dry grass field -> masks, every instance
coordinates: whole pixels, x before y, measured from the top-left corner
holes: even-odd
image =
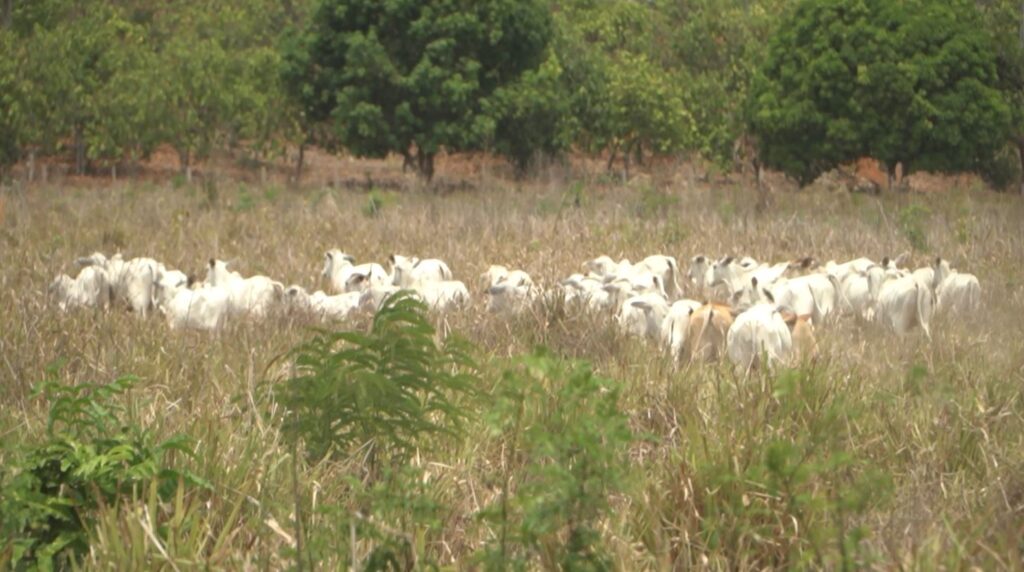
[[[128,420],[158,439],[184,433],[193,455],[171,454],[165,462],[199,476],[205,486],[180,484],[165,497],[145,486],[87,514],[89,547],[78,563],[88,569],[341,569],[348,566],[388,568],[373,555],[391,554],[393,569],[508,567],[641,570],[806,568],[939,569],[1022,569],[1024,559],[1024,205],[1018,197],[962,188],[940,193],[870,196],[820,190],[777,193],[772,208],[759,213],[754,191],[725,184],[623,186],[597,180],[516,186],[504,181],[446,194],[304,190],[230,183],[179,186],[124,182],[108,188],[35,188],[2,194],[0,231],[0,479],[12,477],[25,450],[46,437],[47,403],[32,388],[49,377],[65,385],[108,382],[131,373],[140,382],[119,399]],[[233,261],[243,275],[263,273],[285,283],[317,287],[323,252],[338,247],[362,261],[384,261],[391,252],[443,258],[475,294],[473,307],[437,325],[473,343],[480,387],[461,433],[427,436],[407,464],[417,471],[413,481],[388,481],[367,470],[368,456],[352,450],[319,459],[306,456],[281,433],[278,389],[290,373],[287,351],[312,335],[312,322],[282,313],[260,323],[232,323],[216,335],[168,330],[160,316],[145,320],[124,311],[62,313],[46,299],[47,284],[59,272],[73,273],[74,258],[95,251],[150,257],[199,275],[210,256]],[[522,268],[547,287],[579,269],[581,261],[603,254],[635,260],[657,253],[677,256],[741,254],[772,262],[810,255],[823,260],[892,256],[910,250],[914,267],[939,254],[982,280],[984,309],[975,316],[936,318],[931,342],[918,335],[902,339],[851,318],[819,328],[820,357],[793,370],[739,377],[722,363],[675,369],[657,347],[616,334],[608,317],[541,306],[514,320],[488,316],[477,278],[492,262]],[[534,469],[557,461],[525,454],[531,426],[495,431],[494,417],[505,369],[539,345],[558,358],[585,360],[620,388],[617,405],[632,431],[625,457],[598,462],[606,471],[582,485],[571,510],[518,497],[515,525],[503,530],[492,517],[502,498],[520,490],[541,497],[548,473]],[[583,550],[573,532],[583,527],[597,535]],[[0,539],[0,561],[15,549]],[[367,330],[369,320],[338,327]],[[408,485],[381,494],[388,482]],[[558,424],[538,413],[531,422]]]

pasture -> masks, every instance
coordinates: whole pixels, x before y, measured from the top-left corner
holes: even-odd
[[[92,512],[83,566],[94,569],[277,569],[304,566],[332,571],[388,553],[398,567],[469,569],[516,562],[529,569],[586,566],[628,570],[809,568],[1018,569],[1024,566],[1024,209],[1020,199],[979,190],[873,196],[819,190],[776,194],[771,208],[760,212],[755,191],[730,184],[665,185],[561,181],[517,187],[507,183],[441,195],[413,192],[295,191],[269,186],[120,184],[106,188],[37,188],[5,193],[0,224],[0,443],[0,467],[9,473],[20,448],[43,440],[48,407],[32,386],[49,378],[67,386],[137,375],[138,385],[119,398],[128,419],[157,438],[187,434],[192,455],[172,454],[167,462],[202,479],[204,486],[180,485],[165,498],[146,486]],[[463,431],[426,437],[407,462],[417,476],[400,486],[367,467],[373,460],[361,449],[313,460],[282,436],[277,388],[292,371],[287,352],[311,336],[316,323],[281,312],[258,324],[230,323],[217,334],[169,330],[160,315],[145,320],[124,311],[62,313],[46,299],[50,279],[93,250],[154,258],[200,277],[210,257],[232,260],[239,271],[318,289],[324,251],[337,247],[363,261],[384,262],[391,253],[442,258],[471,289],[473,306],[437,322],[438,330],[470,341],[483,397],[468,403]],[[902,338],[849,317],[817,329],[820,355],[799,367],[743,377],[723,363],[674,368],[657,346],[618,334],[610,317],[539,305],[512,319],[488,315],[477,278],[491,263],[521,268],[549,288],[601,253],[637,261],[650,253],[673,255],[683,267],[692,255],[749,255],[759,260],[883,258],[906,251],[914,268],[940,255],[981,280],[984,303],[976,316],[934,319],[931,342],[918,333]],[[537,483],[565,483],[549,471],[559,458],[527,455],[535,426],[556,428],[560,409],[540,399],[525,402],[521,423],[494,428],[506,371],[539,345],[558,358],[586,360],[600,377],[618,381],[618,408],[632,433],[622,458],[605,459],[567,505],[558,505]],[[599,423],[600,416],[582,406],[568,422]],[[367,330],[369,319],[332,327]],[[584,528],[594,536],[585,543],[574,535]]]

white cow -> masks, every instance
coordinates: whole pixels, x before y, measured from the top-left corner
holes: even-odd
[[[517,313],[527,307],[535,297],[537,290],[532,284],[514,284],[505,280],[487,288],[488,298],[488,311],[492,313]]]
[[[511,270],[502,265],[491,265],[480,277],[481,288],[485,290],[503,283],[513,286],[529,286],[533,285],[533,281],[530,275],[524,271],[520,270]],[[582,277],[583,275],[576,275]]]
[[[933,284],[922,281],[922,273],[906,275],[894,270],[887,270],[886,279],[881,286],[877,305],[875,319],[895,332],[900,336],[904,336],[916,327],[920,327],[927,338],[931,339],[930,322],[935,308]],[[944,264],[941,258],[932,270],[933,282],[940,282],[948,274],[948,264]]]
[[[772,284],[781,278],[789,268],[789,262],[781,263],[769,266],[765,265],[750,266],[732,257],[727,257],[712,264],[712,286],[724,284],[728,292],[732,293],[745,287],[752,278],[757,278],[758,283],[763,287]]]
[[[223,288],[227,291],[229,299],[229,312],[235,316],[247,316],[255,318],[264,317],[269,311],[274,303],[281,300],[284,292],[284,285],[261,275],[244,278],[238,273],[228,269],[224,261],[210,259],[207,270],[206,285]]]
[[[433,311],[443,313],[464,308],[470,304],[470,295],[467,287],[463,282],[455,280],[434,281],[430,280],[422,280],[413,284],[411,288],[424,303]]]
[[[184,328],[204,330],[216,330],[222,326],[229,312],[229,294],[225,288],[207,285],[193,290],[186,287],[179,288],[170,293],[165,294],[166,300],[160,307],[166,318],[170,329],[180,329]]]
[[[326,251],[322,277],[327,280],[335,293],[339,293],[364,290],[372,286],[382,286],[392,284],[392,277],[378,264],[372,262],[355,266],[353,257],[337,249]],[[362,278],[356,279],[357,275],[361,274]]]
[[[111,290],[108,276],[103,268],[96,266],[89,266],[82,269],[75,279],[66,274],[59,275],[50,284],[49,291],[57,302],[60,309],[64,311],[79,307],[86,307],[106,309],[111,301]]]
[[[285,294],[288,301],[292,304],[323,318],[334,320],[344,320],[350,318],[359,308],[359,304],[362,292],[350,292],[334,295],[328,295],[320,289],[310,294],[301,286],[293,285],[286,289]]]
[[[669,311],[669,306],[664,297],[658,294],[650,293],[627,298],[620,306],[618,320],[620,326],[626,334],[638,337],[643,337],[657,341],[661,335],[662,324]]]
[[[691,314],[704,304],[695,300],[683,299],[675,302],[671,305],[662,323],[660,337],[662,345],[676,361],[680,359],[685,346]]]
[[[937,313],[953,313],[963,315],[968,315],[980,309],[981,305],[981,289],[979,280],[975,275],[967,273],[961,273],[954,270],[941,282],[936,290],[937,304]]]
[[[453,276],[449,267],[444,261],[437,259],[419,259],[415,257],[406,257],[401,255],[393,254],[388,258],[391,269],[392,284],[404,288],[410,288],[415,282],[430,280],[437,281],[452,280]]]
[[[181,273],[176,271],[158,273],[154,285],[154,303],[158,311],[164,314],[171,329],[183,329],[216,330],[224,324],[229,311],[229,295],[227,289],[215,286],[203,285],[191,290],[188,278]]]
[[[659,278],[666,294],[670,298],[676,298],[682,294],[678,277],[679,273],[677,261],[674,257],[662,255],[652,255],[647,257],[632,267],[632,273],[637,274],[650,274]]]
[[[756,304],[736,317],[727,334],[727,353],[733,364],[746,370],[759,366],[763,354],[769,366],[788,358],[792,350],[792,335],[782,315],[773,303]]]
[[[626,270],[632,266],[628,260],[624,260],[619,263],[614,262],[608,255],[603,255],[585,262],[581,265],[583,270],[592,276],[603,278],[617,276],[622,270]]]
[[[863,270],[853,270],[846,272],[844,277],[839,284],[838,308],[841,314],[852,314],[868,321],[872,320],[875,313],[875,308],[882,283],[886,280],[886,271],[882,266],[872,265]]]
[[[383,285],[372,285],[362,290],[356,291],[360,294],[359,303],[359,309],[363,311],[372,312],[376,312],[382,305],[386,299],[401,290],[400,288],[391,284],[385,284]]]
[[[154,282],[158,273],[165,270],[164,265],[151,258],[139,257],[125,262],[120,252],[109,258],[96,251],[91,256],[79,258],[77,264],[88,267],[99,267],[105,270],[114,301],[122,303],[141,316],[146,317],[153,306],[153,294]]]

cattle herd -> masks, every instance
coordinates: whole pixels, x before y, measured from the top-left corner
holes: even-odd
[[[612,316],[625,333],[657,342],[679,363],[727,358],[741,369],[815,354],[814,331],[843,316],[877,322],[901,336],[918,329],[930,339],[930,321],[935,312],[970,313],[980,306],[981,288],[975,275],[957,272],[942,258],[913,271],[901,267],[905,256],[876,263],[866,258],[821,265],[811,258],[768,265],[749,258],[694,256],[684,277],[672,256],[652,255],[637,263],[601,256],[583,263],[580,270],[552,287],[542,288],[525,272],[493,264],[480,277],[479,287],[490,313],[506,316],[531,309],[536,301],[556,301]],[[276,308],[313,314],[325,320],[348,320],[358,313],[375,311],[390,294],[407,289],[438,314],[457,311],[471,304],[470,289],[456,279],[445,261],[391,255],[388,272],[378,263],[357,264],[353,257],[337,249],[325,253],[322,277],[330,293],[289,286],[262,275],[243,277],[221,260],[210,259],[204,280],[198,281],[151,258],[124,259],[120,254],[108,257],[98,252],[75,261],[80,270],[76,278],[63,274],[54,279],[48,290],[60,309],[124,307],[145,318],[155,311],[164,316],[170,328],[217,330],[228,320],[260,320]],[[683,297],[685,290],[705,302]]]

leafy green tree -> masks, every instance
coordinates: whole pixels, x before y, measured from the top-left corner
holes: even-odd
[[[568,149],[572,142],[573,132],[569,95],[562,68],[556,55],[552,53],[537,70],[526,70],[518,81],[498,89],[484,105],[485,113],[496,119],[493,150],[510,159],[519,175],[525,174],[532,160],[539,156],[554,156]]]
[[[322,3],[313,24],[310,61],[317,73],[311,83],[316,86],[308,113],[313,121],[336,121],[340,141],[356,155],[381,156],[396,151],[415,164],[426,179],[433,177],[435,155],[442,148],[454,150],[477,148],[494,132],[495,119],[483,113],[483,101],[499,88],[517,80],[524,71],[536,68],[541,63],[551,34],[550,15],[541,0],[487,0],[472,2],[449,0],[379,2],[375,0],[327,0]]]
[[[783,22],[770,43],[768,57],[752,88],[750,107],[750,129],[759,139],[761,157],[766,166],[778,168],[807,185],[823,172],[861,156],[872,156],[884,163],[892,177],[901,163],[905,174],[916,170],[959,171],[979,169],[1005,141],[1005,128],[1011,115],[999,89],[993,48],[973,5],[963,1],[918,0],[894,3],[877,0],[803,0]]]
[[[21,88],[19,79],[18,60],[18,43],[13,33],[7,30],[0,30],[0,53],[8,54],[8,57],[0,58],[0,180],[2,180],[5,169],[16,162],[20,156],[21,142],[23,135],[21,100]]]
[[[663,65],[664,60],[656,55],[662,50],[656,33],[660,15],[652,6],[623,0],[599,3],[577,0],[560,5],[556,19],[558,31],[556,50],[565,67],[571,107],[577,129],[577,143],[585,150],[607,152],[609,171],[621,153],[627,177],[631,157],[641,158],[645,150],[661,153],[674,152],[694,146],[694,123],[679,88],[685,81],[683,75]]]
[[[755,70],[763,59],[764,49],[785,8],[794,0],[662,0],[658,5],[664,16],[659,23],[658,36],[671,39],[666,48],[653,55],[664,65],[685,71],[686,79],[681,88],[687,109],[692,113],[696,126],[697,144],[703,157],[727,167],[738,159],[738,144],[746,130],[743,109]]]
[[[1019,184],[1019,192],[1024,195],[1024,134],[1024,4],[1018,0],[985,0],[977,3],[983,14],[985,28],[991,32],[994,38],[1001,89],[1009,104],[1011,115],[1009,148],[988,170],[985,174],[994,184],[1005,186],[1014,181]],[[1005,156],[1011,152],[1015,157],[1015,165]]]

